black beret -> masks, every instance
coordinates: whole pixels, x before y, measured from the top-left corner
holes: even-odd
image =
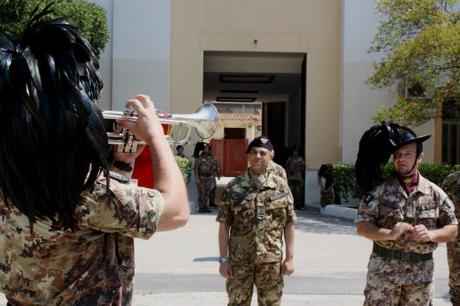
[[[250,142],[246,151],[246,153],[249,153],[252,147],[259,147],[268,149],[270,151],[274,151],[274,148],[272,144],[269,139],[264,136],[261,136],[254,139]]]

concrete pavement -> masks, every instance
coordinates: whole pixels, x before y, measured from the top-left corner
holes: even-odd
[[[136,276],[135,293],[133,306],[215,306],[226,305],[225,281],[218,274],[217,258],[218,254],[217,233],[218,225],[215,221],[215,212],[211,214],[193,214],[189,222],[185,227],[175,231],[157,233],[148,241],[136,240]],[[371,242],[355,234],[355,226],[351,220],[323,216],[316,210],[299,211],[299,219],[296,227],[295,274],[285,279],[285,286],[282,306],[314,305],[323,306],[350,306],[361,305],[363,300],[362,293],[365,283],[366,266],[371,248]],[[435,255],[435,270],[436,292],[435,306],[451,305],[448,301],[447,274],[448,275],[445,244],[441,244]],[[4,297],[0,304],[5,305]],[[252,305],[256,305],[255,297]]]
[[[218,275],[218,257],[217,234],[218,224],[214,221],[215,214],[194,214],[185,228],[175,231],[156,234],[150,241],[136,241],[136,292],[134,305],[194,305],[226,305],[225,282]],[[323,216],[316,210],[300,211],[296,232],[296,270],[294,276],[286,278],[283,302],[283,306],[312,305],[351,306],[363,304],[362,292],[364,288],[367,263],[371,248],[371,242],[355,234],[355,226],[351,220]],[[451,305],[448,301],[447,274],[448,275],[445,244],[440,246],[435,255],[436,298],[434,306]],[[254,298],[253,305],[257,305]]]

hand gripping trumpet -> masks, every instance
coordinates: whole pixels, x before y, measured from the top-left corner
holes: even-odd
[[[191,130],[194,129],[198,136],[203,139],[211,138],[217,128],[218,112],[215,106],[209,102],[205,102],[194,114],[174,114],[157,112],[160,123],[168,127],[168,132],[166,136],[168,143],[175,145],[182,145],[188,142],[191,136]],[[126,111],[104,111],[102,112],[110,145],[117,145],[117,152],[131,153],[136,152],[138,144],[145,144],[144,142],[136,139],[129,131],[129,129],[124,128],[117,132],[115,120],[128,117],[134,121],[137,120],[136,113],[127,109]]]

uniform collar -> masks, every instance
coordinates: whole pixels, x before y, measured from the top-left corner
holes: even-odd
[[[418,184],[415,189],[413,193],[413,194],[419,192],[423,194],[429,194],[431,185],[429,181],[425,178],[419,173],[419,175]],[[390,184],[401,193],[405,195],[406,195],[406,193],[401,185],[397,176],[392,176],[390,180]]]
[[[275,188],[277,185],[276,181],[273,179],[273,175],[270,171],[266,170],[267,176],[267,178],[262,187]],[[249,188],[252,186],[252,180],[251,178],[253,174],[250,171],[248,167],[244,175],[244,179],[242,183],[242,186]]]
[[[431,185],[429,181],[420,174],[419,175],[419,182],[417,186],[416,190],[424,194],[429,194],[431,191]]]

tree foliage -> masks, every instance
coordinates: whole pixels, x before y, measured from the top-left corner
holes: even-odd
[[[47,19],[62,18],[78,29],[89,41],[96,50],[97,55],[100,55],[108,41],[110,36],[106,12],[101,6],[81,0],[0,0],[0,36],[4,36],[14,40],[20,40],[20,36],[28,22],[30,16],[35,8],[42,9],[54,1],[52,13],[46,16]]]
[[[442,115],[442,105],[445,101],[458,99],[460,91],[460,13],[453,8],[457,0],[376,0],[377,10],[382,19],[369,52],[379,53],[383,58],[376,64],[374,74],[367,80],[371,85],[378,88],[390,87],[399,89],[399,97],[394,106],[387,108],[383,107],[374,119],[376,122],[389,121],[411,125],[418,125]],[[411,89],[418,88],[413,95],[405,95],[407,88]]]

